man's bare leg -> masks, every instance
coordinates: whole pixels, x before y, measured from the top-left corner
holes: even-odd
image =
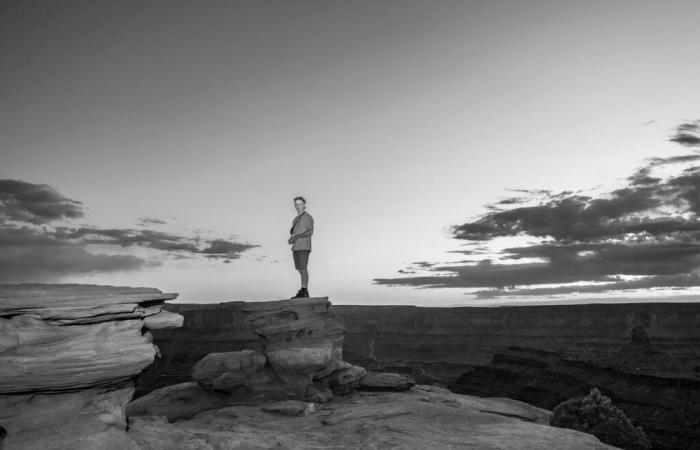
[[[307,288],[308,284],[308,277],[309,279],[308,270],[306,269],[301,269],[299,270],[301,277],[301,287],[303,288]]]

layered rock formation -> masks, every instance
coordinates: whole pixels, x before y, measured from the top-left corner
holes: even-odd
[[[700,374],[700,303],[625,303],[619,304],[548,305],[538,306],[428,308],[409,306],[370,306],[334,305],[334,312],[345,324],[344,356],[347,361],[367,367],[394,365],[423,369],[426,377],[441,378],[443,372],[447,381],[455,373],[461,373],[473,365],[488,364],[495,353],[503,352],[510,346],[523,346],[552,351],[559,351],[576,358],[585,360],[611,356],[628,343],[631,330],[640,325],[657,347]],[[421,372],[416,369],[416,377],[421,381]]]
[[[257,404],[265,401],[293,399],[324,403],[330,400],[334,393],[349,393],[353,388],[374,387],[370,378],[363,386],[362,381],[366,373],[364,368],[355,366],[342,360],[343,326],[330,311],[330,303],[327,297],[250,303],[238,302],[235,306],[239,315],[234,322],[240,326],[239,334],[245,330],[258,340],[253,342],[248,335],[243,341],[253,348],[232,351],[208,353],[186,371],[196,384],[189,381],[157,390],[131,403],[128,410],[129,416],[164,414],[171,420],[189,417],[199,412],[224,405]],[[374,375],[384,381],[384,386],[398,387],[389,376]],[[401,378],[404,387],[411,381]],[[165,331],[165,336],[178,334]],[[164,403],[172,406],[163,408]],[[231,345],[241,344],[233,341]]]
[[[14,284],[0,286],[0,425],[7,433],[4,444],[8,449],[138,449],[137,445],[125,431],[126,426],[124,410],[134,391],[132,378],[152,362],[157,352],[147,328],[164,328],[181,326],[183,317],[161,309],[164,302],[175,298],[177,294],[163,293],[157,289],[73,284]]]
[[[592,381],[602,378],[606,380],[601,391],[622,407],[630,417],[658,417],[656,424],[640,422],[656,442],[671,448],[692,441],[694,421],[683,419],[689,410],[688,399],[696,395],[693,381],[700,373],[700,304],[696,303],[608,304],[495,307],[427,308],[408,306],[356,306],[334,305],[331,310],[344,324],[343,359],[349,363],[373,371],[389,371],[412,375],[419,384],[454,385],[457,378],[474,368],[479,367],[471,376],[491,370],[484,380],[485,385],[492,382],[500,389],[513,382],[513,391],[462,391],[486,395],[509,395],[548,408],[569,397],[588,393]],[[208,353],[261,348],[256,336],[247,329],[241,311],[241,301],[214,305],[166,305],[169,310],[186,315],[185,326],[179,330],[158,330],[154,336],[165,357],[146,370],[139,379],[138,390],[144,393],[160,386],[191,380],[189,369]],[[572,380],[575,389],[560,391],[539,390],[532,386],[522,390],[518,380],[510,381],[514,374],[538,370],[548,376],[554,363],[558,371],[586,381],[583,386]],[[648,339],[653,344],[651,350],[637,348],[636,352],[647,355],[643,359],[630,356],[635,352],[628,347],[634,329],[638,345]],[[515,346],[532,348],[539,356],[533,361],[533,352],[508,349]],[[536,366],[542,362],[551,368],[528,368],[528,361]],[[564,388],[568,384],[557,376],[554,384]],[[511,371],[494,374],[508,364],[514,365]],[[661,352],[661,356],[649,357],[648,351]],[[668,390],[674,385],[684,387],[678,391]],[[678,444],[674,444],[674,436],[679,436]],[[613,367],[611,361],[620,363]]]
[[[429,308],[407,306],[363,306],[333,305],[333,312],[344,324],[344,360],[371,370],[409,373],[420,383],[446,386],[475,365],[488,364],[495,353],[504,352],[510,346],[525,346],[551,351],[559,351],[583,360],[614,356],[621,347],[627,344],[632,329],[641,326],[659,348],[700,375],[700,303],[679,304],[665,303],[631,304],[609,304],[489,307]],[[257,338],[248,328],[241,312],[242,302],[203,305],[185,304],[167,304],[166,309],[187,316],[182,329],[158,331],[155,336],[164,357],[144,372],[137,385],[137,396],[162,386],[189,381],[191,367],[208,353],[261,348]]]
[[[450,448],[454,447],[497,448],[541,448],[608,449],[593,436],[574,431],[548,427],[551,412],[509,399],[487,399],[455,394],[443,388],[415,384],[411,377],[399,374],[367,372],[364,368],[343,361],[343,327],[331,310],[329,301],[325,297],[253,303],[238,302],[202,307],[171,305],[185,315],[184,327],[179,330],[160,330],[154,336],[162,350],[165,357],[141,377],[168,382],[167,369],[174,369],[176,376],[188,381],[155,390],[130,402],[127,408],[131,435],[143,449],[316,448]],[[193,353],[178,356],[178,348],[187,342],[186,351],[201,351],[201,358],[187,367],[181,361],[192,360]],[[198,347],[191,345],[197,339],[202,339]]]

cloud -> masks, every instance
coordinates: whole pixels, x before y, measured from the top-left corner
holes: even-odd
[[[663,181],[650,175],[646,166],[627,179],[631,185],[611,192],[605,197],[594,198],[580,195],[562,193],[555,195],[550,194],[548,200],[542,204],[495,211],[483,215],[480,219],[451,227],[456,239],[482,241],[504,236],[523,234],[538,237],[551,237],[558,240],[587,241],[618,237],[625,234],[647,232],[653,234],[698,230],[700,225],[696,217],[683,218],[681,214],[689,212],[700,213],[700,167],[689,168],[683,174]],[[677,215],[653,216],[660,207],[674,207]]]
[[[669,140],[689,147],[700,147],[700,120],[695,120],[697,121],[682,124],[677,127],[675,133]]]
[[[210,245],[199,253],[205,254],[207,258],[224,258],[226,262],[231,262],[227,260],[239,258],[241,253],[251,248],[258,247],[258,245],[246,244],[219,239],[208,241]]]
[[[59,226],[54,234],[57,238],[69,240],[77,240],[86,244],[108,244],[126,247],[137,245],[164,251],[180,251],[192,253],[200,253],[199,249],[195,244],[195,238],[170,233],[152,230],[87,227],[72,228]]]
[[[65,275],[137,270],[147,266],[159,264],[131,255],[122,255],[94,254],[89,252],[80,245],[56,239],[49,235],[29,227],[19,228],[0,228],[0,282],[9,282],[56,281]]]
[[[258,245],[223,239],[204,240],[199,234],[193,236],[157,230],[124,228],[105,228],[86,225],[76,227],[53,223],[61,220],[83,217],[82,203],[63,196],[55,189],[47,185],[14,180],[0,180],[0,282],[32,281],[54,281],[72,274],[137,270],[154,265],[160,265],[165,258],[177,259],[202,257],[220,259],[226,264],[240,257],[241,253]],[[128,254],[91,253],[88,246],[98,244],[104,249],[117,250],[132,247],[150,248],[156,252],[155,260],[149,260]],[[164,220],[145,216],[138,221],[139,226],[167,224]],[[206,242],[202,249],[201,242]]]
[[[610,292],[627,289],[643,289],[700,286],[700,277],[696,273],[700,267],[700,167],[692,165],[672,175],[660,175],[656,173],[661,167],[668,168],[672,164],[691,164],[700,159],[700,153],[652,159],[625,179],[627,185],[602,195],[585,195],[571,191],[564,192],[513,190],[523,195],[487,205],[487,212],[474,220],[450,227],[454,238],[475,245],[480,250],[467,249],[457,251],[480,259],[458,263],[424,266],[431,273],[423,276],[373,279],[378,284],[443,288],[447,287],[477,289],[477,297],[508,295],[547,295],[576,292]],[[673,140],[688,147],[700,129],[700,121],[678,125]],[[489,245],[502,239],[516,237],[540,242],[498,250],[488,250]]]
[[[81,202],[63,196],[52,187],[45,184],[35,184],[19,180],[5,179],[0,179],[0,223],[10,220],[35,224],[45,224],[55,220],[79,218],[84,216]]]
[[[156,218],[148,217],[142,217],[144,218],[139,218],[137,224],[142,226],[155,225],[166,224],[168,223],[164,220]]]
[[[635,280],[621,280],[608,283],[579,286],[564,286],[540,288],[505,290],[492,289],[475,292],[478,298],[489,298],[509,296],[542,296],[574,293],[608,293],[612,291],[617,291],[662,288],[672,288],[676,290],[684,290],[688,287],[700,286],[700,276],[692,274],[688,275],[658,276]]]

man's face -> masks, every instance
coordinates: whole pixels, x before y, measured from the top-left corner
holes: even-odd
[[[300,200],[296,200],[294,203],[295,208],[298,213],[299,213],[303,212],[305,208],[305,204],[304,202]]]

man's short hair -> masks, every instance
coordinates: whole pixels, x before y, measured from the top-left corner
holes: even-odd
[[[306,204],[306,200],[302,196],[298,196],[294,198],[294,202],[298,201],[296,200],[300,200],[305,204]]]

